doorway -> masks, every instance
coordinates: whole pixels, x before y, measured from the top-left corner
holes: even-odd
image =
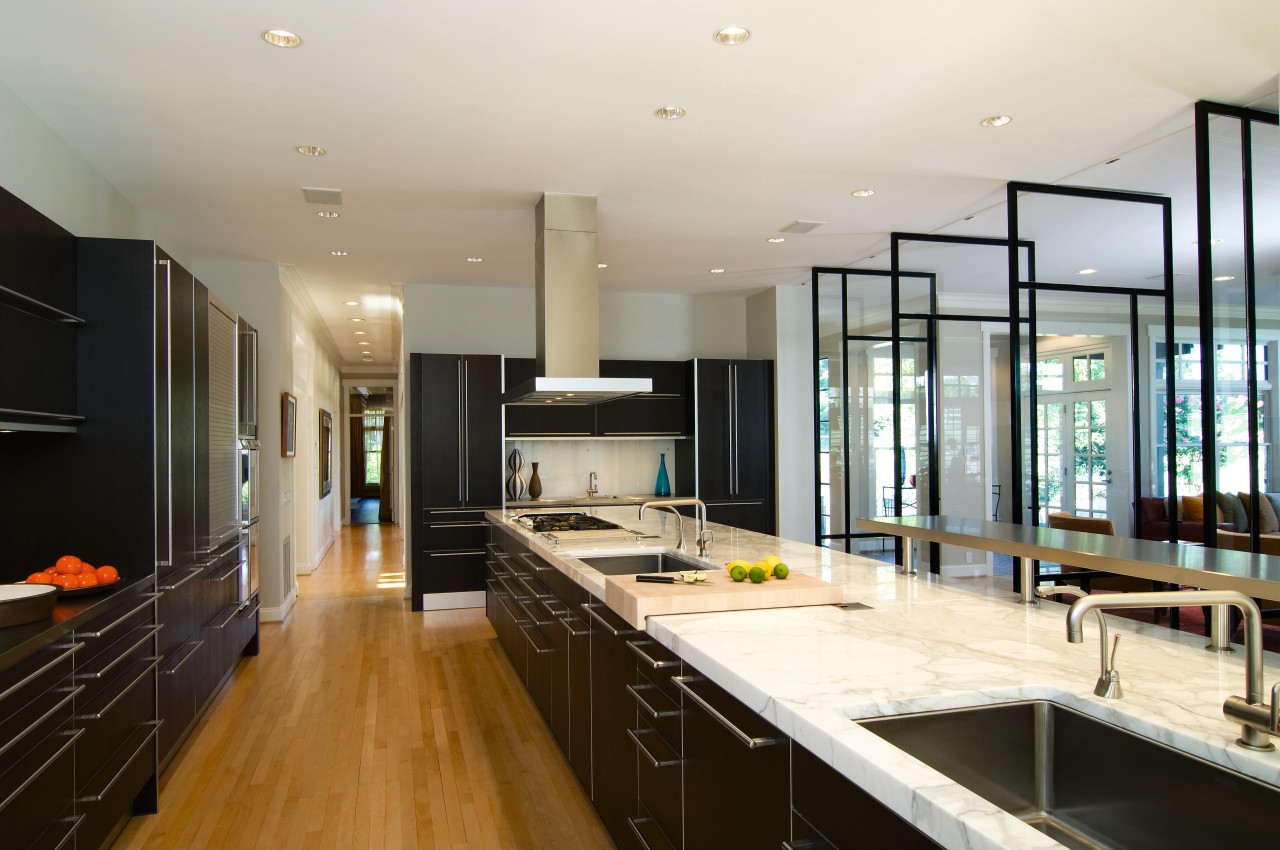
[[[348,393],[349,493],[350,522],[356,525],[394,522],[395,450],[396,441],[393,388],[386,386],[351,386]]]

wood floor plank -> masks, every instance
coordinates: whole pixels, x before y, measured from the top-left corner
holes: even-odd
[[[359,525],[346,527],[317,571],[299,579],[299,599],[287,622],[262,624],[260,656],[242,662],[161,780],[160,814],[132,818],[112,850],[300,850],[409,849],[612,848],[608,836],[497,642],[482,609],[412,613],[403,595],[403,539],[394,525]]]

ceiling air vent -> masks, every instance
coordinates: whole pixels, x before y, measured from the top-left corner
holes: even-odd
[[[339,205],[343,204],[342,195],[342,190],[338,189],[303,187],[302,190],[306,202],[314,204]]]
[[[797,234],[806,234],[826,224],[826,222],[816,221],[799,220],[779,230],[779,232]]]

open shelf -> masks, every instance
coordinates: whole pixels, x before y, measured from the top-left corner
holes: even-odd
[[[47,304],[4,286],[0,286],[0,303],[42,319],[70,326],[79,326],[85,324],[85,320],[77,316]]]
[[[62,433],[76,433],[78,423],[85,421],[83,416],[4,408],[0,408],[0,431],[32,431]]]

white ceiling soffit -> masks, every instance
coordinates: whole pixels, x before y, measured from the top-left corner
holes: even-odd
[[[345,300],[391,299],[395,282],[533,287],[532,209],[544,189],[599,196],[602,289],[690,293],[740,292],[807,281],[810,266],[848,266],[884,249],[889,231],[929,232],[1001,205],[1007,180],[1090,184],[1118,154],[1117,187],[1172,194],[1177,216],[1192,208],[1184,156],[1171,165],[1152,145],[1190,126],[1196,99],[1274,105],[1280,56],[1280,4],[1241,0],[1134,0],[1105,7],[981,0],[966,4],[854,4],[833,0],[788,5],[747,0],[726,17],[702,3],[612,4],[580,0],[440,6],[397,0],[354,6],[346,0],[315,0],[307,4],[157,4],[148,0],[78,5],[74,15],[48,0],[8,0],[0,5],[0,80],[188,256],[198,260],[256,260],[294,265],[348,362],[358,361]],[[297,189],[342,186],[340,217],[321,218]],[[303,36],[297,49],[271,48],[258,35],[279,26]],[[782,222],[827,221],[819,230],[769,244]],[[751,40],[726,48],[710,37],[728,23],[749,27]],[[678,121],[659,121],[653,110],[672,104],[687,110]],[[396,362],[388,338],[375,347],[380,362]],[[1014,117],[995,130],[978,123],[996,113]],[[299,156],[299,145],[321,146],[324,156]],[[399,322],[390,308],[366,318]]]

